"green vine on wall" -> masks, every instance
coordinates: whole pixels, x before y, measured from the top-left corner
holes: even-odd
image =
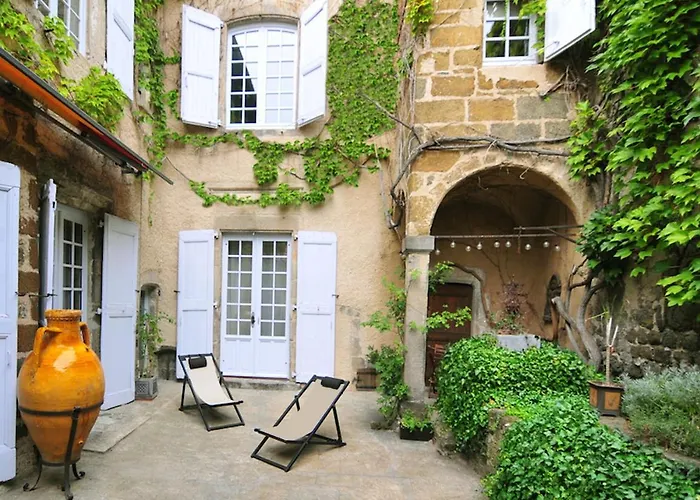
[[[255,197],[212,193],[204,182],[190,180],[190,187],[203,201],[204,207],[220,203],[228,205],[281,205],[322,204],[333,192],[335,187],[342,184],[357,185],[362,171],[376,171],[378,162],[389,158],[390,150],[372,145],[371,138],[393,128],[393,122],[387,115],[395,110],[398,97],[399,75],[396,67],[398,16],[395,5],[372,0],[359,7],[353,1],[344,2],[338,14],[329,21],[329,45],[327,79],[328,97],[331,118],[326,124],[326,132],[316,137],[290,142],[263,141],[250,131],[209,134],[181,134],[168,127],[168,117],[177,115],[177,90],[165,90],[164,66],[179,62],[179,56],[166,56],[161,49],[156,14],[164,0],[136,0],[136,61],[139,65],[139,85],[150,93],[150,112],[139,115],[142,121],[151,124],[151,133],[146,136],[147,148],[156,166],[162,166],[169,144],[191,145],[198,148],[212,147],[218,144],[230,143],[250,152],[254,157],[253,174],[258,185],[271,191]],[[285,159],[296,155],[303,159],[301,171],[285,166]],[[302,189],[280,181],[283,174],[305,182],[306,187]]]
[[[0,47],[10,52],[22,63],[28,67],[40,77],[57,88],[61,94],[70,98],[84,111],[109,130],[113,130],[122,118],[127,99],[118,82],[113,76],[96,66],[92,67],[87,75],[78,81],[61,77],[61,67],[71,61],[75,54],[75,45],[73,39],[68,35],[63,21],[56,17],[44,16],[43,21],[44,45],[38,41],[36,30],[25,14],[18,11],[8,2],[2,2],[0,6]]]
[[[653,261],[655,270],[665,274],[659,281],[671,306],[700,302],[700,168],[697,161],[700,156],[700,71],[698,45],[700,37],[700,0],[690,0],[681,3],[662,0],[639,0],[632,2],[605,0],[600,5],[604,29],[602,40],[597,45],[590,69],[598,76],[600,101],[580,103],[578,117],[572,125],[570,168],[575,177],[586,179],[603,187],[603,207],[585,224],[580,249],[587,256],[589,266],[598,277],[611,284],[627,272],[632,277],[644,274]]]

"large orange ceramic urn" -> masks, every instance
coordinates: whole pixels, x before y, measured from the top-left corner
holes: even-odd
[[[81,451],[98,416],[105,392],[104,373],[99,359],[90,346],[90,334],[86,323],[80,322],[81,312],[76,310],[47,310],[46,314],[47,326],[37,330],[32,351],[23,364],[18,377],[18,400],[20,412],[32,439],[41,453],[43,463],[57,465],[66,463],[73,421],[77,421],[69,463],[75,463],[80,457]]]

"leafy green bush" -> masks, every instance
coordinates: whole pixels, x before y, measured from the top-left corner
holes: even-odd
[[[97,66],[92,66],[88,74],[78,82],[65,78],[60,92],[69,97],[83,110],[108,130],[114,131],[124,113],[124,107],[128,101],[117,79],[110,72],[105,72]]]
[[[420,418],[414,414],[411,410],[407,410],[402,413],[400,422],[402,427],[407,429],[411,431],[419,431],[430,430],[434,427],[430,418],[430,409],[423,418]]]
[[[402,343],[397,342],[393,345],[383,345],[378,350],[370,345],[367,359],[375,368],[380,377],[380,381],[377,390],[380,395],[378,401],[380,413],[385,417],[387,425],[392,424],[398,415],[400,404],[409,396],[409,389],[403,380],[404,357],[406,348]]]
[[[690,471],[664,458],[660,452],[633,442],[619,433],[600,424],[596,413],[584,398],[577,396],[563,398],[547,398],[534,408],[529,418],[515,422],[506,433],[503,441],[497,470],[485,480],[487,495],[492,499],[533,499],[546,498],[569,499],[683,499],[694,500],[699,492],[697,470]]]
[[[639,380],[623,379],[626,390],[623,402],[623,410],[629,417],[631,426],[636,435],[648,439],[653,443],[672,448],[695,457],[700,457],[700,370],[684,371],[677,369],[671,369],[660,374],[650,374]]]
[[[488,408],[493,407],[506,407],[513,414],[524,416],[529,413],[529,407],[544,396],[559,393],[564,394],[585,395],[588,389],[588,381],[600,377],[573,353],[546,343],[539,349],[529,349],[521,353],[508,350],[498,346],[495,336],[483,335],[475,338],[461,340],[449,348],[442,362],[438,376],[438,408],[447,424],[452,428],[458,444],[464,447],[481,435],[488,422]]]

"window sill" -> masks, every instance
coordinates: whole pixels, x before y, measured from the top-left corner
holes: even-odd
[[[297,130],[296,125],[282,126],[252,125],[228,125],[225,127],[226,131],[234,132],[238,132],[248,130],[258,132],[265,134],[272,134],[293,131]]]
[[[521,59],[503,58],[498,58],[488,59],[484,58],[482,64],[483,67],[515,66],[520,66],[535,65],[540,64],[536,58]]]

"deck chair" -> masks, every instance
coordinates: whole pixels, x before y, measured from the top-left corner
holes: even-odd
[[[213,354],[178,355],[178,358],[184,373],[180,411],[197,408],[208,432],[209,431],[244,425],[244,421],[237,406],[244,401],[234,401],[228,388],[223,381],[223,377],[215,360]],[[222,408],[220,407],[233,406],[240,421],[216,425],[211,425],[205,416],[204,407],[213,408]],[[196,404],[184,405],[185,389],[189,385]]]
[[[270,429],[255,428],[255,432],[265,436],[250,456],[288,472],[294,464],[308,444],[320,444],[342,446],[346,444],[342,439],[336,404],[350,383],[340,379],[329,377],[321,377],[314,375],[303,389],[295,396],[290,404]],[[261,449],[270,438],[286,444],[299,446],[296,452],[286,465],[259,455]],[[324,421],[332,410],[335,421],[337,438],[331,438],[320,435],[318,431]]]

